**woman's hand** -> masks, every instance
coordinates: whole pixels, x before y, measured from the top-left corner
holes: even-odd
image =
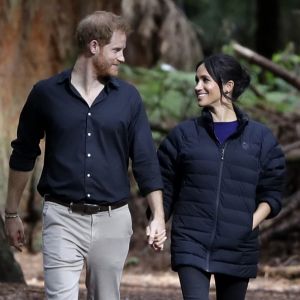
[[[256,210],[253,215],[253,219],[252,230],[253,230],[258,227],[261,223],[261,222],[265,220],[270,213],[271,212],[271,208],[269,204],[266,202],[261,202],[258,206]]]
[[[163,250],[164,244],[167,238],[166,235],[165,223],[163,219],[161,220],[151,219],[153,220],[150,220],[149,224],[146,229],[146,234],[148,238],[148,242],[150,246],[151,245],[154,250]]]

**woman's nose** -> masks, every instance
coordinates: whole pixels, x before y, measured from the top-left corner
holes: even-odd
[[[198,81],[195,87],[195,90],[198,91],[202,89],[202,85],[201,81]]]

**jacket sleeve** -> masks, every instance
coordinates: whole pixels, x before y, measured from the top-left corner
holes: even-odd
[[[21,112],[17,132],[17,138],[12,141],[11,145],[13,149],[9,162],[10,168],[15,170],[22,171],[30,171],[33,169],[37,156],[41,154],[41,151],[39,145],[40,141],[44,136],[44,130],[42,125],[41,116],[41,112],[38,108],[38,102],[42,99],[39,95],[38,88],[35,86],[30,93],[24,106]]]
[[[261,153],[261,171],[257,188],[257,195],[256,199],[257,205],[262,202],[267,202],[271,208],[271,212],[268,217],[269,218],[275,217],[279,213],[281,209],[281,200],[284,187],[285,169],[285,160],[284,155],[280,147],[270,130],[264,135]]]
[[[170,218],[172,214],[174,209],[174,205],[177,200],[179,194],[181,177],[180,175],[178,153],[179,155],[179,135],[177,131],[177,134],[175,129],[164,139],[158,150],[158,157],[160,165],[161,171],[164,187],[164,201],[163,199],[165,217],[166,221]]]

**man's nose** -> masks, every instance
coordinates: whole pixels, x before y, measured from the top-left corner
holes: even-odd
[[[125,58],[123,52],[120,52],[117,59],[118,59],[119,62],[124,63],[125,62]]]

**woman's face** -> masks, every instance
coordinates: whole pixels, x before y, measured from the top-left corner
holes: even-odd
[[[220,90],[218,85],[212,78],[207,71],[203,63],[198,68],[196,72],[196,77],[195,75],[196,82],[195,91],[198,102],[199,107],[208,107],[215,108],[221,105],[221,95]]]

